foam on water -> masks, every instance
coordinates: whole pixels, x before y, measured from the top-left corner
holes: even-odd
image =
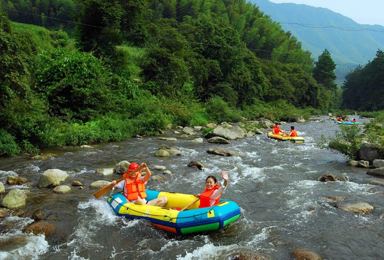
[[[261,247],[258,248],[258,244],[260,244],[260,242],[267,240],[269,236],[269,234],[272,230],[273,229],[278,228],[274,226],[268,226],[270,227],[266,227],[261,230],[261,233],[257,234],[255,234],[251,241],[249,241],[245,243],[247,247],[248,246],[251,247],[256,250],[261,249],[263,248]]]
[[[14,260],[25,259],[30,259],[32,260],[41,258],[39,257],[47,252],[48,252],[49,246],[48,242],[45,240],[45,236],[41,234],[42,235],[26,235],[25,240],[27,243],[23,246],[21,246],[16,249],[6,252],[1,252],[0,250],[0,259],[7,259],[11,260],[16,259]]]
[[[11,259],[9,260],[18,259],[39,259],[39,257],[47,252],[49,248],[49,245],[45,238],[44,234],[37,235],[25,233],[21,231],[35,220],[28,218],[22,218],[14,216],[11,216],[7,218],[2,220],[2,224],[13,226],[12,230],[5,233],[0,233],[0,245],[4,241],[11,239],[16,239],[16,244],[19,239],[17,238],[23,238],[17,248],[6,252],[0,250],[0,259]]]
[[[203,260],[208,259],[206,260],[216,259],[224,253],[238,248],[238,246],[233,244],[234,245],[216,246],[208,241],[207,242],[207,243],[201,247],[199,247],[195,249],[191,252],[186,252],[186,256],[177,255],[176,258],[178,260]]]
[[[40,167],[36,165],[30,163],[27,165],[27,169],[32,171],[35,172],[39,172],[40,171]]]
[[[107,202],[101,199],[99,200],[93,198],[86,202],[80,202],[78,206],[79,209],[84,210],[88,210],[93,209],[96,213],[98,216],[94,219],[101,222],[104,224],[114,224],[119,217],[115,214]]]

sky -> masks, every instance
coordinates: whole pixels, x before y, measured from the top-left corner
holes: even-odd
[[[384,0],[269,0],[270,2],[277,3],[286,3],[305,4],[310,6],[327,8],[332,11],[343,15],[351,19],[360,24],[379,25],[384,26]]]

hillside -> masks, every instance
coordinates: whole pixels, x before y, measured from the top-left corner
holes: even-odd
[[[373,60],[378,49],[384,50],[384,27],[377,25],[363,25],[355,22],[349,18],[325,8],[320,8],[299,4],[278,4],[272,3],[267,0],[251,0],[251,2],[259,6],[260,10],[271,17],[272,20],[280,23],[285,31],[289,31],[302,43],[303,49],[310,51],[316,60],[325,48],[331,53],[333,59],[337,65],[336,73],[338,77],[338,84],[342,83],[345,75],[358,65],[364,65]]]

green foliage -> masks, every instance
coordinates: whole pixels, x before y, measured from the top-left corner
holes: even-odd
[[[96,58],[89,54],[63,49],[58,49],[41,56],[40,64],[41,66],[39,75],[38,75],[35,89],[42,99],[46,101],[51,115],[56,116],[76,119],[85,122],[100,115],[111,110],[111,105],[117,97],[111,93],[111,73]]]
[[[135,135],[152,135],[171,125],[205,125],[209,122],[235,122],[262,117],[278,120],[292,121],[302,115],[306,117],[317,109],[327,110],[335,96],[334,92],[315,82],[311,75],[312,61],[309,54],[301,49],[300,43],[288,33],[282,32],[280,25],[274,23],[256,7],[244,1],[171,1],[155,0],[148,9],[148,1],[107,2],[99,0],[78,0],[76,43],[81,51],[74,49],[74,42],[64,31],[49,31],[41,27],[22,24],[10,24],[4,15],[0,13],[0,100],[0,130],[7,132],[4,138],[8,148],[5,154],[14,154],[20,151],[35,153],[42,147],[88,144],[124,140]],[[62,9],[54,9],[57,0],[48,2],[44,0],[35,3],[39,12],[34,23],[52,26],[50,19],[73,7],[72,0],[66,1]],[[16,5],[15,11],[20,10]]]
[[[322,137],[322,141],[317,144],[319,148],[325,149],[323,148],[330,149],[334,149],[346,155],[350,159],[355,159],[360,148],[362,144],[361,139],[362,138],[361,133],[361,128],[357,125],[340,125],[340,131],[336,131],[335,138],[330,138],[326,139],[323,135]]]
[[[241,115],[240,111],[235,108],[231,108],[222,98],[218,96],[214,96],[205,104],[206,110],[210,117],[210,119],[218,123],[225,122],[237,122],[241,120]]]
[[[12,156],[17,154],[20,153],[21,150],[14,137],[3,129],[0,129],[0,157],[5,156]]]
[[[384,109],[384,52],[378,49],[375,59],[369,63],[364,67],[359,66],[354,71],[347,75],[345,83],[342,87],[343,91],[343,96],[342,107],[358,110],[367,111],[375,111]]]
[[[375,117],[371,119],[369,123],[366,123],[364,128],[365,130],[364,134],[368,139],[370,143],[384,151],[384,111],[379,111],[381,112],[376,112],[364,113],[365,116],[368,116]]]
[[[206,127],[208,128],[204,128],[202,132],[202,134],[204,137],[213,130],[216,128],[214,127],[208,127],[210,128]]]

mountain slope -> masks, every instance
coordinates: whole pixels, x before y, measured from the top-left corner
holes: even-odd
[[[376,53],[378,49],[384,50],[384,27],[377,25],[362,25],[355,22],[349,18],[325,8],[313,7],[301,4],[278,4],[272,3],[267,0],[251,0],[251,3],[256,4],[262,12],[270,16],[272,20],[280,23],[282,27],[285,31],[289,31],[302,43],[303,49],[308,50],[312,53],[312,57],[316,59],[326,48],[331,54],[332,58],[337,65],[336,73],[338,77],[338,83],[341,84],[345,76],[352,69],[359,65],[364,65],[375,58]]]

